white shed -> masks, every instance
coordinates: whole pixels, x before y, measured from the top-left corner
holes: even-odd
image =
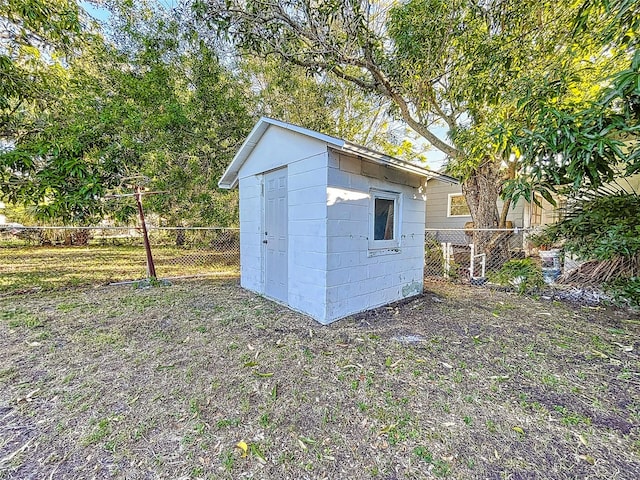
[[[241,285],[306,314],[323,324],[360,312],[419,294],[423,291],[425,207],[425,185],[428,178],[455,183],[455,179],[385,155],[340,139],[287,123],[263,117],[257,123],[218,183],[221,188],[234,188],[239,185]]]

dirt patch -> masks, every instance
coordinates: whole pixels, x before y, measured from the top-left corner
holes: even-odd
[[[640,478],[640,405],[639,318],[623,311],[580,307],[487,290],[434,284],[420,297],[345,319],[327,327],[229,283],[198,281],[142,290],[130,286],[69,290],[48,294],[0,297],[0,479],[49,478],[111,478],[144,479],[164,478],[405,479],[442,478]]]

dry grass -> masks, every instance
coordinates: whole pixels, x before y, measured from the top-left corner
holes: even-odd
[[[200,281],[159,288],[106,287],[0,298],[0,479],[164,478],[365,479],[481,478],[496,479],[571,478],[640,479],[640,410],[639,319],[621,311],[577,308],[480,289],[431,284],[430,293],[406,303],[344,320],[327,328],[231,284]],[[245,441],[247,453],[236,446]]]
[[[75,247],[62,246],[52,247],[24,246],[12,246],[2,245],[0,249],[0,292],[13,292],[54,289],[92,285],[107,284],[114,282],[144,279],[146,275],[146,255],[143,247],[139,245],[95,245]],[[163,245],[153,246],[153,255],[155,262],[157,275],[162,278],[181,276],[216,274],[237,275],[239,271],[238,251],[217,251],[213,249],[186,249]]]

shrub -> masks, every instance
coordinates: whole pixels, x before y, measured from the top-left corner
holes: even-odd
[[[526,239],[531,246],[541,249],[548,248],[555,246],[557,240],[553,234],[549,229],[545,229],[538,232],[529,234]]]
[[[640,307],[640,277],[634,276],[636,277],[624,278],[619,278],[606,284],[605,287],[607,291],[611,296],[614,303],[618,305],[627,305],[633,307]]]
[[[535,261],[530,258],[511,260],[507,261],[499,270],[491,275],[491,280],[496,283],[506,286],[514,286],[521,295],[530,289],[540,288],[544,283],[541,267]]]
[[[585,260],[610,260],[616,257],[632,257],[640,253],[640,226],[638,222],[640,215],[640,195],[623,191],[609,192],[603,189],[574,201],[565,211],[566,218],[562,221],[549,227],[544,231],[556,241],[560,240],[564,242],[564,249],[575,254]]]
[[[636,193],[622,190],[614,191],[609,186],[594,192],[585,194],[566,209],[566,218],[557,224],[545,229],[554,239],[563,241],[565,250],[573,253],[583,260],[596,261],[588,276],[582,275],[581,283],[601,285],[611,296],[615,303],[636,306],[640,306],[640,281],[638,276],[640,272],[640,196]]]

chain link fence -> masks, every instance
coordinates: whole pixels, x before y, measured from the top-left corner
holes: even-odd
[[[12,225],[0,229],[0,289],[14,290],[22,288],[39,287],[45,288],[86,284],[101,284],[140,280],[147,278],[147,263],[142,230],[136,227],[28,227]],[[212,275],[235,276],[239,274],[239,229],[230,228],[160,227],[148,227],[149,240],[157,276],[164,279],[192,276],[205,276]]]
[[[533,252],[526,246],[526,237],[529,231],[522,229],[425,229],[425,278],[432,280],[483,282],[490,273],[498,271],[508,260],[523,259]],[[488,255],[475,247],[480,242],[484,243],[492,253]]]
[[[488,282],[509,286],[520,291],[545,286],[545,291],[556,298],[595,304],[605,301],[613,301],[623,305],[639,305],[638,293],[640,285],[640,256],[620,257],[602,261],[594,260],[582,261],[559,249],[541,250],[534,247],[527,237],[540,233],[535,229],[425,229],[425,281],[444,281],[483,285]],[[510,260],[526,260],[515,264],[506,265]],[[485,245],[482,251],[476,245]]]
[[[0,226],[0,293],[83,285],[93,285],[137,281],[148,278],[147,263],[142,231],[136,227],[29,227],[15,224]],[[597,291],[620,273],[627,278],[638,279],[640,274],[640,258],[614,260],[607,262],[579,262],[558,250],[542,251],[533,248],[527,238],[537,231],[526,229],[479,230],[463,229],[426,229],[425,234],[425,280],[430,281],[451,281],[481,285],[493,280],[509,260],[528,259],[540,268],[544,282],[573,286],[583,292],[592,287]],[[162,227],[149,227],[148,232],[157,277],[161,279],[200,276],[238,276],[240,267],[239,242],[239,229],[230,228]],[[490,246],[482,251],[475,246],[480,244]],[[622,283],[622,297],[628,288]]]

